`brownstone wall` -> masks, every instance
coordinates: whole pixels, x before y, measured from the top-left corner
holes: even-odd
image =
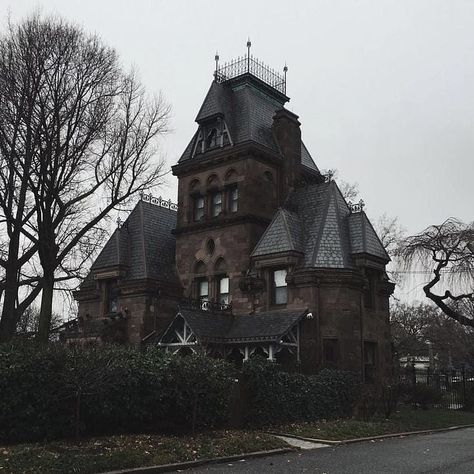
[[[222,190],[233,184],[238,184],[239,196],[238,212],[234,215],[224,211],[222,216],[213,219],[217,225],[224,217],[236,217],[250,214],[256,217],[271,219],[277,207],[278,182],[279,178],[277,167],[271,163],[263,163],[247,155],[234,160],[217,165],[211,163],[200,169],[179,174],[178,189],[178,229],[194,224],[193,219],[193,202],[190,196],[194,193],[206,195],[212,190],[218,189]]]

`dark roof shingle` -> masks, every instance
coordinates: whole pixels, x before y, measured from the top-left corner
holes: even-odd
[[[175,266],[175,237],[172,231],[176,226],[177,212],[172,210],[140,200],[121,227],[114,232],[91,267],[91,272],[119,265],[127,267],[126,279],[132,280],[143,279],[160,279],[172,282],[178,282]]]
[[[179,313],[183,317],[194,333],[200,342],[229,343],[243,341],[273,341],[277,342],[297,323],[302,319],[307,312],[301,310],[297,311],[283,310],[270,311],[249,315],[235,315],[224,313],[218,313],[209,311],[185,309],[180,309]]]
[[[353,253],[364,253],[378,257],[388,261],[388,256],[365,213],[352,213],[335,182],[313,184],[295,189],[289,196],[282,209],[278,210],[274,218],[255,247],[251,257],[260,257],[299,249],[304,254],[300,262],[300,268],[354,268],[354,263],[352,257]],[[293,242],[300,242],[296,246]]]

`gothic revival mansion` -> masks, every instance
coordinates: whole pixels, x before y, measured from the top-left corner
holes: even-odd
[[[75,295],[79,303],[78,321],[64,335],[67,341],[118,341],[134,344],[156,344],[175,352],[188,353],[200,349],[212,356],[230,359],[239,364],[258,354],[273,361],[298,365],[305,373],[313,373],[324,367],[335,367],[357,371],[368,381],[391,365],[391,345],[389,325],[389,297],[394,288],[385,271],[389,258],[361,205],[347,204],[332,176],[322,175],[302,140],[299,117],[286,109],[286,79],[249,56],[221,67],[217,63],[214,79],[196,117],[197,129],[172,171],[179,184],[177,205],[145,194],[124,222],[113,234],[92,266],[89,275]]]

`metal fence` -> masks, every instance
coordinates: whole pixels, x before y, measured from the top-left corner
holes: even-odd
[[[414,390],[419,387],[430,387],[432,393],[438,394],[438,399],[434,405],[440,408],[453,409],[464,409],[466,405],[471,403],[471,393],[474,393],[474,371],[463,369],[442,370],[422,369],[409,366],[401,369],[400,376],[401,382]]]

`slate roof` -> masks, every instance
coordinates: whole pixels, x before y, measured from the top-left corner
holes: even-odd
[[[91,273],[100,269],[122,265],[127,268],[126,278],[130,280],[145,279],[153,279],[177,282],[178,278],[175,269],[175,238],[171,231],[176,227],[177,212],[140,200],[121,227],[116,229],[91,267]]]
[[[259,257],[292,250],[302,251],[303,255],[299,265],[303,268],[329,268],[350,269],[354,267],[353,254],[358,253],[364,253],[378,257],[388,262],[389,258],[367,217],[364,212],[355,213],[351,212],[336,183],[333,181],[324,183],[312,184],[294,190],[287,199],[283,208],[279,210],[252,252],[252,257]],[[298,245],[293,244],[298,241]]]
[[[387,253],[375,231],[371,223],[364,212],[357,213],[349,215],[349,224],[351,239],[351,246],[353,254],[365,253],[377,256],[383,259],[390,259]]]
[[[279,99],[275,96],[270,96],[250,81],[245,82],[220,83],[214,81],[211,86],[197,115],[196,120],[199,124],[217,116],[223,117],[230,134],[233,145],[248,142],[253,142],[265,147],[279,155],[280,151],[272,132],[273,117],[276,111],[282,108],[284,104],[283,99]],[[190,159],[200,159],[206,153],[191,157],[198,134],[196,132],[178,161],[182,163]],[[307,149],[302,142],[302,165],[312,171],[319,171]]]
[[[258,256],[270,253],[275,253],[289,251],[303,252],[303,245],[304,241],[302,231],[302,224],[298,215],[284,208],[280,208],[275,215],[271,223],[267,228],[262,238],[253,251],[252,256]]]
[[[192,330],[196,336],[199,342],[228,343],[247,342],[279,342],[284,335],[297,323],[306,315],[307,311],[274,310],[251,315],[234,315],[226,313],[218,313],[209,311],[189,309],[180,309],[177,316],[181,315]]]

